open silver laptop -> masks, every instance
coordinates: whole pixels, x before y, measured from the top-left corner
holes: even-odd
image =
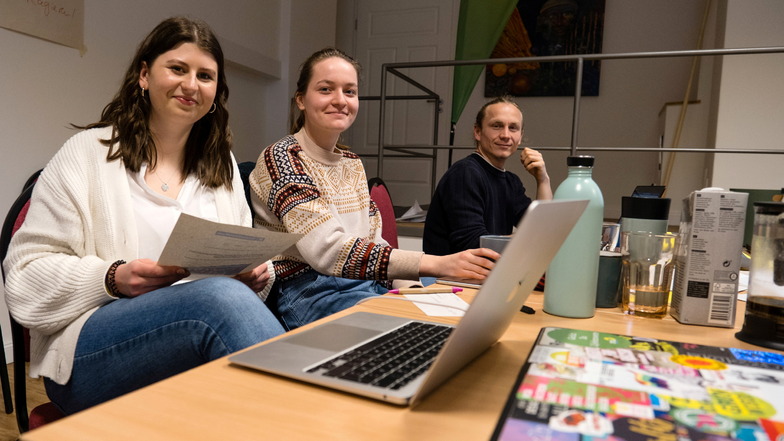
[[[228,357],[231,363],[245,367],[401,405],[413,405],[496,342],[505,331],[525,301],[587,205],[587,201],[535,201],[529,207],[510,242],[463,317],[456,326],[452,326],[373,313],[357,312]],[[352,373],[356,370],[345,360],[367,346],[406,330],[412,326],[428,328],[427,332],[446,335],[445,340],[431,348],[435,357],[415,373],[405,373],[405,369],[397,367],[383,377],[369,384],[364,373],[361,379]],[[386,354],[396,356],[407,351],[397,346]],[[373,361],[383,357],[374,354],[363,356]],[[372,302],[383,302],[392,300],[376,299]],[[597,253],[600,240],[597,236]]]

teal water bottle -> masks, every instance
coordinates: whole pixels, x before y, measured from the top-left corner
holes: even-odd
[[[568,176],[559,186],[554,194],[554,199],[589,200],[589,204],[551,263],[546,273],[544,303],[544,312],[554,315],[573,318],[588,318],[593,316],[595,311],[599,256],[600,252],[604,204],[601,190],[592,178],[594,156],[569,156],[567,160]]]

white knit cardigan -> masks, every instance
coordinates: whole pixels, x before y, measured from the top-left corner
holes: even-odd
[[[70,138],[45,167],[34,189],[30,207],[24,224],[13,237],[4,266],[7,275],[6,300],[10,313],[21,324],[30,329],[31,343],[30,377],[45,376],[60,384],[66,384],[71,375],[77,341],[83,325],[94,311],[111,300],[104,289],[104,277],[111,263],[120,259],[130,261],[138,258],[138,235],[126,170],[121,160],[106,162],[107,148],[98,141],[111,137],[110,127],[83,131]],[[233,191],[222,187],[216,191],[217,214],[220,222],[251,227],[251,215],[244,196],[242,182],[234,158]]]

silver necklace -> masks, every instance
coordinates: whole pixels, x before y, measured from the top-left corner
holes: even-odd
[[[157,168],[152,171],[161,182],[162,184],[160,187],[163,192],[167,192],[170,188],[167,182],[169,180],[175,175],[173,174],[166,180],[162,179],[158,173],[157,172]]]

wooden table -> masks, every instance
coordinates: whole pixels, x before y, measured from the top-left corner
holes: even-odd
[[[542,326],[566,327],[713,345],[760,349],[734,338],[734,333],[742,326],[745,303],[740,302],[735,329],[682,325],[669,317],[660,320],[626,316],[618,309],[598,309],[591,319],[570,319],[548,315],[541,310],[543,295],[535,291],[526,303],[537,311],[534,315],[519,313],[500,341],[413,408],[403,408],[263,374],[233,366],[223,358],[23,435],[22,439],[27,441],[108,440],[262,440],[484,440],[490,437],[513,383]],[[398,301],[375,300],[351,309],[415,317],[423,316],[414,305]],[[442,318],[443,323],[457,320]]]

